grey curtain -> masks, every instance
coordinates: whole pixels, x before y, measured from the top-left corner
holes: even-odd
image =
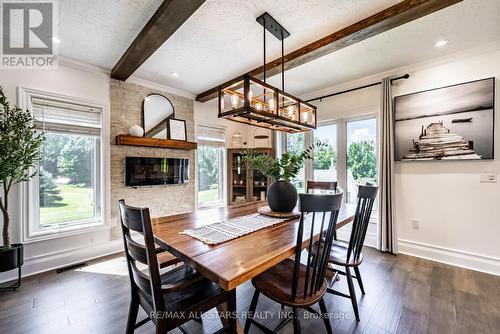
[[[379,184],[379,211],[378,240],[377,245],[378,249],[384,252],[397,253],[397,226],[395,220],[394,200],[395,196],[394,163],[394,130],[393,126],[394,122],[392,91],[391,81],[389,77],[382,80],[381,101],[381,131],[380,135],[381,145],[380,159],[381,157]]]

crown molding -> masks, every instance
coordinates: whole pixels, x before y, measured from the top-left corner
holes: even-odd
[[[494,42],[456,52],[448,55],[427,60],[412,64],[406,65],[368,76],[320,89],[315,91],[300,95],[301,99],[306,100],[320,96],[329,94],[337,91],[341,91],[368,84],[374,82],[379,81],[383,78],[401,75],[409,72],[411,77],[411,73],[425,70],[430,68],[465,59],[472,58],[488,53],[494,52],[500,50],[500,41]]]
[[[191,93],[181,90],[165,85],[155,82],[142,78],[133,75],[126,80],[126,82],[135,84],[153,89],[160,90],[169,93],[184,97],[193,100],[195,100],[195,95]]]
[[[194,94],[165,85],[142,78],[136,76],[132,76],[125,81],[127,82],[162,91],[180,96],[193,100],[196,98]],[[110,78],[111,72],[109,69],[91,64],[74,59],[69,57],[59,56],[58,59],[60,65],[83,71],[90,73],[104,75]]]

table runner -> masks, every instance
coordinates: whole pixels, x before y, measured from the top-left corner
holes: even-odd
[[[262,215],[258,213],[254,213],[249,215],[233,218],[226,221],[218,222],[196,228],[185,230],[179,234],[187,235],[197,239],[209,245],[215,245],[249,234],[267,227],[274,226],[291,218],[275,218]]]

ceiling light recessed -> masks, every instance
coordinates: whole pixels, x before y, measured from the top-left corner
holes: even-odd
[[[57,37],[52,37],[52,41],[56,44],[60,44],[61,42],[61,40]]]
[[[440,41],[436,42],[435,47],[442,47],[448,44],[449,42],[449,40],[447,39],[443,39],[445,40],[438,40]]]
[[[171,72],[170,75],[175,78],[179,77],[179,74],[175,72]]]

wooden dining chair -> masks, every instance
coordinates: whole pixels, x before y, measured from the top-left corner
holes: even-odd
[[[328,289],[328,292],[351,300],[354,311],[357,321],[360,320],[356,296],[353,279],[357,280],[362,294],[366,294],[364,288],[360,272],[359,267],[363,259],[362,250],[367,231],[374,202],[379,188],[375,186],[359,186],[357,206],[351,232],[350,238],[348,243],[339,241],[333,241],[329,259],[329,263],[335,266],[345,268],[345,271],[335,268],[327,268],[337,274],[346,276],[349,291],[348,295],[333,289],[332,286],[339,280],[333,279],[331,285]],[[350,270],[351,268],[355,271],[355,277]]]
[[[124,200],[119,200],[119,207],[126,259],[131,283],[131,299],[127,324],[126,333],[132,333],[138,328],[150,320],[156,325],[156,333],[164,334],[180,326],[187,321],[199,319],[203,313],[226,303],[228,312],[236,312],[235,296],[223,290],[214,283],[206,279],[187,265],[183,265],[164,273],[160,274],[149,211],[147,208],[137,208],[126,205]],[[215,333],[232,333],[236,331],[236,318],[231,317],[223,320],[224,327]],[[139,243],[131,238],[131,231],[135,231],[144,237],[144,243]],[[138,322],[137,318],[139,306],[143,308],[148,317]],[[148,266],[146,270],[139,270],[140,264]]]
[[[313,194],[299,194],[299,208],[301,215],[298,227],[294,259],[286,259],[270,269],[252,279],[252,283],[255,288],[255,292],[252,299],[247,320],[245,326],[245,334],[249,331],[251,323],[266,333],[275,333],[287,323],[288,319],[283,320],[273,331],[253,319],[259,297],[261,293],[278,303],[292,308],[294,333],[300,333],[301,331],[298,315],[298,309],[302,308],[319,315],[323,318],[327,332],[332,334],[332,329],[323,297],[328,287],[326,276],[329,255],[329,251],[333,241],[333,235],[342,200],[342,193],[329,195]],[[319,238],[318,242],[320,251],[313,254],[313,246],[317,245],[313,233],[326,230],[326,238]],[[308,254],[306,265],[300,262],[305,238],[310,240],[306,242]],[[310,307],[319,302],[320,313]]]
[[[306,193],[310,193],[310,191],[318,190],[323,191],[333,191],[333,193],[337,192],[338,189],[336,181],[329,182],[321,181],[316,181],[308,180],[306,184]],[[335,226],[334,233],[334,240],[337,240],[337,229]]]
[[[337,191],[337,182],[334,181],[330,182],[320,181],[316,181],[308,180],[306,184],[306,193],[310,193],[311,190],[332,191],[334,192]]]

